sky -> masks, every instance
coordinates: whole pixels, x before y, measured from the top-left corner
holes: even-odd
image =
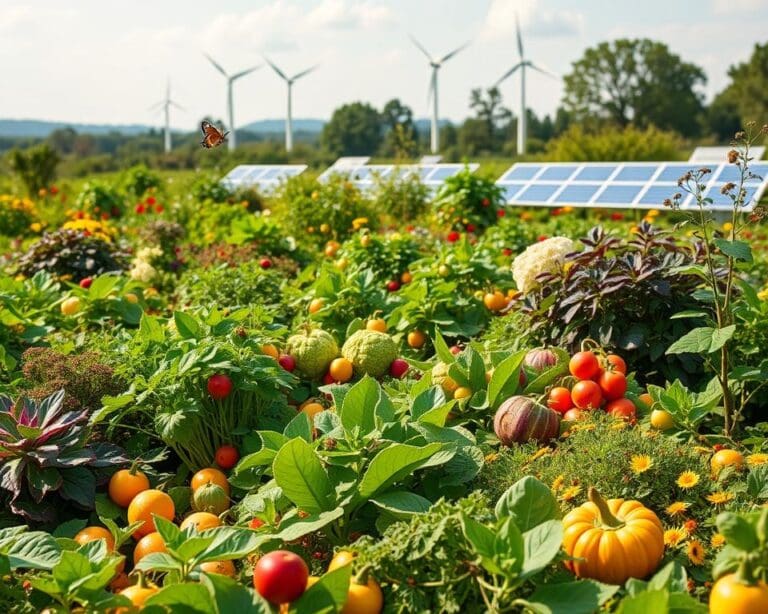
[[[768,0],[205,0],[66,0],[0,0],[0,118],[59,120],[68,122],[161,124],[161,115],[148,107],[164,97],[167,79],[171,81],[171,97],[186,109],[172,112],[172,126],[191,131],[202,116],[225,117],[225,80],[203,57],[207,52],[232,74],[260,63],[262,67],[235,84],[235,120],[238,125],[261,119],[285,117],[286,86],[263,61],[264,54],[291,76],[317,63],[320,67],[294,85],[294,118],[329,118],[335,107],[358,99],[380,108],[388,99],[399,98],[419,117],[428,116],[428,61],[407,37],[412,33],[434,56],[441,56],[469,40],[472,44],[443,65],[439,78],[440,117],[457,121],[469,115],[468,101],[470,88],[491,86],[518,58],[515,40],[515,14],[519,15],[527,58],[562,76],[587,47],[618,37],[647,37],[663,41],[685,60],[701,65],[709,79],[704,91],[708,100],[727,83],[728,66],[747,59],[755,43],[768,41]],[[562,82],[530,71],[527,78],[527,105],[538,114],[553,113],[562,99]],[[519,112],[519,80],[515,75],[500,86],[506,105]]]

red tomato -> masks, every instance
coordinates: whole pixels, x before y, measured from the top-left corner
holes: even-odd
[[[254,588],[264,598],[276,605],[293,602],[301,596],[306,589],[309,572],[307,565],[302,558],[292,552],[284,550],[278,550],[261,557],[254,568],[253,577]]]
[[[563,416],[563,420],[570,422],[574,422],[586,417],[586,413],[582,410],[576,408],[572,408],[566,412]]]
[[[556,387],[551,389],[548,398],[547,405],[556,412],[563,414],[574,407],[570,391],[564,387]]]
[[[610,354],[606,356],[607,366],[612,370],[620,373],[626,375],[627,369],[624,359],[619,356],[615,354]]]
[[[257,517],[255,517],[250,520],[249,524],[249,528],[255,530],[259,528],[265,524],[264,521]]]
[[[591,351],[582,351],[573,355],[569,363],[569,369],[571,374],[581,380],[588,380],[597,375],[600,369],[599,362],[595,354]]]
[[[630,422],[634,422],[636,415],[636,408],[634,404],[631,400],[624,398],[610,401],[605,408],[606,412],[617,418],[621,418]]]
[[[239,459],[239,452],[234,446],[226,444],[218,448],[215,455],[215,461],[217,465],[223,469],[230,469],[236,465]]]
[[[605,371],[599,376],[598,383],[605,399],[610,401],[622,398],[626,392],[627,388],[627,383],[625,375],[616,371]]]
[[[211,397],[216,400],[221,400],[229,396],[232,390],[232,381],[226,374],[215,374],[208,378],[207,389]]]
[[[575,406],[580,409],[594,409],[599,408],[603,401],[601,389],[598,384],[591,380],[583,380],[575,384],[571,391],[571,397]]]

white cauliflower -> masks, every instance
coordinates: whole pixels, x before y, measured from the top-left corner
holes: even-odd
[[[153,267],[151,263],[153,259],[162,255],[163,253],[161,249],[156,247],[145,247],[138,250],[135,257],[132,261],[132,265],[130,271],[130,275],[132,279],[147,283],[151,281],[157,274],[157,270]]]
[[[546,272],[556,272],[563,264],[567,253],[575,251],[576,245],[571,239],[564,237],[553,237],[532,245],[514,259],[512,266],[513,277],[518,289],[525,294],[534,289],[538,285],[535,278],[540,274]]]

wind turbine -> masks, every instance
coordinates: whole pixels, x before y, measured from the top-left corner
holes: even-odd
[[[184,111],[185,109],[170,98],[170,79],[167,83],[165,99],[151,106],[149,110],[164,109],[164,149],[165,153],[171,152],[172,146],[170,124],[170,107],[173,106],[180,110]]]
[[[411,40],[416,46],[428,59],[432,70],[429,89],[429,96],[431,98],[433,105],[431,123],[431,153],[436,154],[439,150],[438,108],[438,72],[443,63],[454,56],[469,45],[469,41],[459,47],[448,53],[438,60],[435,60],[419,42],[410,34]]]
[[[236,132],[234,124],[233,95],[233,83],[238,79],[258,69],[260,65],[255,66],[234,74],[230,76],[223,68],[223,67],[207,54],[203,54],[211,63],[227,80],[227,98],[228,120],[228,127],[231,133],[228,140],[228,147],[230,151],[234,150],[236,146]]]
[[[285,146],[287,152],[291,152],[293,148],[292,119],[292,87],[295,81],[313,71],[319,66],[315,65],[296,74],[290,78],[265,56],[265,60],[277,74],[281,78],[287,83],[287,110],[285,128]]]
[[[526,151],[527,133],[527,120],[525,90],[525,74],[526,68],[530,68],[548,76],[558,79],[561,78],[552,72],[537,65],[529,60],[525,59],[518,17],[516,15],[516,27],[517,43],[520,60],[517,64],[512,67],[496,82],[495,86],[499,85],[519,69],[520,69],[520,91],[521,95],[520,104],[520,115],[518,119],[517,138],[517,151],[518,155],[524,155]]]

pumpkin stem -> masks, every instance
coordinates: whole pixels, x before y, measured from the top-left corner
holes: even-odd
[[[598,508],[600,521],[607,528],[615,529],[623,527],[625,523],[617,518],[610,510],[606,501],[593,486],[588,489],[588,499]]]
[[[737,582],[748,585],[754,585],[758,583],[754,575],[749,556],[744,556],[739,564],[736,574]]]

